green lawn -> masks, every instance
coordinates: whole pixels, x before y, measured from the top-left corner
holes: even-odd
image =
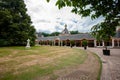
[[[59,75],[55,72],[58,72],[68,68],[72,68],[78,65],[83,63],[87,57],[87,55],[86,51],[78,49],[67,47],[62,47],[40,46],[36,46],[29,49],[24,48],[26,47],[4,47],[0,48],[0,80],[43,80],[48,77],[49,77],[50,80],[55,80]]]

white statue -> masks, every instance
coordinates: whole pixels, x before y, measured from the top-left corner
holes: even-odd
[[[30,48],[30,39],[28,39],[27,42],[26,48]]]

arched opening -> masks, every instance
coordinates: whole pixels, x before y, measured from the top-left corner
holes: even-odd
[[[112,39],[108,40],[110,41],[105,42],[105,46],[112,46]]]
[[[58,46],[59,44],[59,40],[55,40],[55,46]]]
[[[59,46],[60,44],[60,38],[56,38],[55,41],[55,46]]]
[[[70,40],[68,38],[66,41],[66,46],[70,46]]]
[[[64,39],[62,42],[62,46],[65,46],[66,44],[65,45],[66,41]]]
[[[97,46],[102,46],[102,41],[97,41]]]
[[[80,40],[75,40],[76,47],[80,47],[81,45],[81,44]]]
[[[83,42],[85,40],[87,41],[87,45],[88,47],[88,43],[87,39],[83,39],[82,38],[81,44],[82,42],[82,47],[84,47]]]
[[[94,47],[94,40],[88,40],[88,47]]]

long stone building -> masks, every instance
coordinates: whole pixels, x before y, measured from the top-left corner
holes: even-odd
[[[105,46],[114,47],[120,47],[120,28],[117,28],[116,31],[116,35],[110,39],[111,40],[105,43],[103,42],[105,41],[98,42],[92,35],[88,33],[84,33],[71,35],[67,28],[67,25],[65,25],[65,29],[63,30],[59,36],[55,36],[45,37],[38,37],[38,40],[37,41],[41,44],[47,45],[62,46],[70,46],[71,45],[70,42],[71,40],[74,41],[75,45],[73,46],[82,47],[83,46],[82,43],[83,40],[87,40],[88,44],[88,47],[101,47]]]

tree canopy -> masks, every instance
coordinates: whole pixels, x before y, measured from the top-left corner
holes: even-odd
[[[79,34],[79,32],[77,31],[70,31],[71,34]]]
[[[23,0],[0,0],[0,46],[16,45],[26,45],[26,40],[29,38],[31,41],[31,45],[34,45],[35,39],[35,30],[33,26],[31,26],[31,22],[32,24],[30,17],[26,12],[27,10]]]
[[[57,5],[59,9],[66,6],[72,7],[72,12],[74,12],[74,13],[82,15],[83,17],[90,16],[91,16],[92,19],[97,18],[101,16],[104,16],[105,18],[106,19],[115,20],[119,18],[120,18],[120,7],[119,9],[120,4],[120,0],[57,0],[56,5],[56,7]],[[51,0],[47,0],[48,2]]]
[[[104,22],[101,23],[96,25],[95,25],[91,28],[92,32],[92,35],[96,37],[95,38],[99,41],[109,41],[112,35],[113,37],[115,34],[115,32],[116,28],[111,24]],[[114,29],[114,33],[113,31]],[[101,27],[102,27],[102,28],[101,29]]]
[[[119,25],[120,25],[120,0],[57,0],[56,5],[56,7],[57,5],[59,9],[66,6],[72,7],[72,11],[70,12],[74,12],[73,13],[81,15],[83,17],[91,16],[90,17],[92,18],[90,19],[95,19],[101,16],[105,17],[104,22],[100,23],[95,26],[93,26],[95,27],[91,30],[95,32],[96,30],[98,35],[100,31],[100,35],[101,33],[101,31],[106,32],[112,32],[111,36],[113,36],[113,35],[115,31],[115,27]],[[48,2],[51,0],[47,0]]]

